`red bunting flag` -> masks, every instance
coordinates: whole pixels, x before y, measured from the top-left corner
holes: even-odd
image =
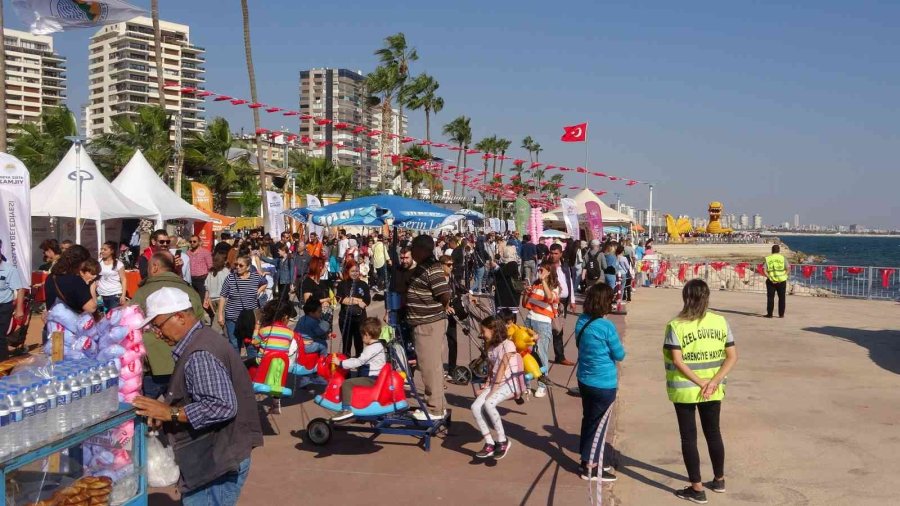
[[[638,184],[638,181],[633,180],[629,180],[626,184],[626,186],[633,186]]]
[[[678,279],[680,282],[684,282],[686,277],[686,270],[689,264],[683,263],[679,266],[678,276],[677,274]]]
[[[765,267],[764,264],[760,263],[761,264],[757,264],[756,268],[756,272],[760,275],[764,276],[766,275],[765,271]]]
[[[183,94],[193,94],[196,90],[195,88],[189,87],[183,87],[185,88],[181,88],[180,92]]]
[[[283,116],[298,116],[300,113],[297,111],[288,111],[283,113]]]
[[[214,93],[205,90],[198,93],[197,92],[196,97],[201,98],[207,97],[214,94]]]
[[[836,266],[826,266],[824,269],[824,276],[828,282],[832,282],[833,281],[834,273],[836,272],[837,268]]]
[[[362,126],[358,126],[354,128],[352,132],[355,134],[358,134],[363,132],[367,130],[367,128]]]
[[[564,126],[564,133],[561,138],[562,142],[586,142],[587,123],[583,123],[578,125],[568,126]]]
[[[576,170],[579,173],[586,173],[589,171],[583,167],[577,167]]]
[[[558,168],[560,169],[558,170],[563,171],[569,171],[572,170],[567,167],[562,166]]]
[[[467,155],[476,154],[480,153],[480,151],[476,149],[470,149],[466,150],[466,152]]]
[[[316,124],[321,126],[326,125],[332,123],[332,120],[325,118],[319,118],[321,119],[316,119],[315,122]]]
[[[225,95],[219,95],[213,100],[216,101],[221,101],[232,100],[233,97]]]
[[[344,122],[339,122],[334,124],[334,128],[341,130],[348,129],[350,125],[348,123]]]
[[[378,136],[383,132],[379,130],[372,130],[365,134],[369,137],[373,137],[373,138]]]
[[[247,100],[239,99],[234,99],[229,102],[233,105],[242,105],[247,103]]]
[[[545,166],[545,170],[551,170],[558,167],[558,166],[550,164],[552,165],[547,165]]]
[[[257,103],[253,103],[248,105],[248,107],[252,109],[257,109],[262,107],[266,104]]]
[[[615,176],[608,176],[608,177],[610,181],[614,181],[621,180],[622,178]]]
[[[861,267],[848,267],[847,270],[848,273],[853,275],[857,275],[862,273],[864,269]]]
[[[270,131],[269,130],[264,128],[260,128],[255,130],[256,135],[261,135],[266,133]]]
[[[543,165],[541,164],[543,163],[535,162],[530,165],[530,169],[535,169]]]
[[[815,266],[810,265],[806,265],[801,267],[801,271],[802,275],[805,279],[809,279],[814,274],[816,269]]]
[[[896,269],[890,268],[882,268],[880,272],[881,273],[882,285],[883,289],[888,289],[890,286],[890,279]]]
[[[282,109],[277,107],[270,107],[266,109],[267,114],[268,113],[272,113],[282,111]]]

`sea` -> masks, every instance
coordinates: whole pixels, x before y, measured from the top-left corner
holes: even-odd
[[[862,236],[845,236],[841,235],[825,236],[795,235],[797,236],[780,236],[781,241],[787,245],[791,250],[824,257],[824,263],[829,264],[847,266],[855,266],[900,267],[900,237]]]

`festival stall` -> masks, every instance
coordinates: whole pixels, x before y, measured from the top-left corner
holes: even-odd
[[[80,212],[82,243],[96,256],[107,234],[118,239],[122,219],[152,217],[156,215],[155,211],[135,202],[117,189],[101,174],[83,147],[77,147],[73,145],[54,170],[39,184],[31,190],[32,200],[31,213],[34,244],[38,244],[46,238],[75,239],[75,219],[78,214],[78,170],[81,176]],[[41,263],[41,250],[35,249],[32,254],[33,266]],[[52,217],[59,218],[55,231],[50,229],[50,222]]]
[[[602,219],[602,229],[604,233],[614,233],[627,234],[634,220],[624,214],[613,209],[605,204],[595,193],[588,189],[584,189],[572,198],[575,213],[578,218],[578,223],[582,223],[582,229],[591,221],[589,206],[599,211],[599,215]],[[564,215],[564,205],[542,214],[544,222],[549,226],[561,226],[565,224]],[[583,234],[582,237],[588,237],[592,234]]]
[[[419,230],[430,230],[444,226],[454,220],[455,212],[423,201],[392,195],[376,195],[336,203],[316,209],[306,207],[292,209],[286,212],[294,219],[306,223],[310,218],[313,224],[327,227],[356,225],[372,227],[381,226],[393,219],[393,225],[403,228]]]

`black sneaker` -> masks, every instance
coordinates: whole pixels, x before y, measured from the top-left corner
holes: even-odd
[[[484,459],[494,457],[495,453],[495,445],[485,443],[485,444],[482,450],[475,454],[476,458]]]
[[[675,492],[676,497],[696,503],[701,504],[706,504],[708,501],[706,496],[705,491],[697,491],[689,486],[684,489]]]
[[[603,469],[600,479],[600,481],[605,482],[615,482],[617,479],[616,475],[613,474],[604,470]]]
[[[498,442],[495,446],[493,455],[495,459],[499,460],[503,458],[507,453],[510,446],[510,442],[511,441],[507,440],[502,442]]]
[[[598,468],[594,467],[589,469],[584,463],[580,467],[580,471],[579,476],[580,474],[581,479],[588,481],[596,481],[598,478]]]
[[[720,479],[714,479],[708,484],[708,488],[714,492],[719,493],[723,493],[726,491],[725,482],[724,478]]]

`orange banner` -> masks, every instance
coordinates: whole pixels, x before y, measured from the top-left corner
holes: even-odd
[[[191,182],[192,198],[192,204],[196,207],[204,211],[213,211],[212,192],[207,186],[196,182]]]
[[[196,221],[194,224],[194,234],[200,238],[201,246],[209,251],[213,250],[214,235],[213,230],[213,222],[202,222]]]

